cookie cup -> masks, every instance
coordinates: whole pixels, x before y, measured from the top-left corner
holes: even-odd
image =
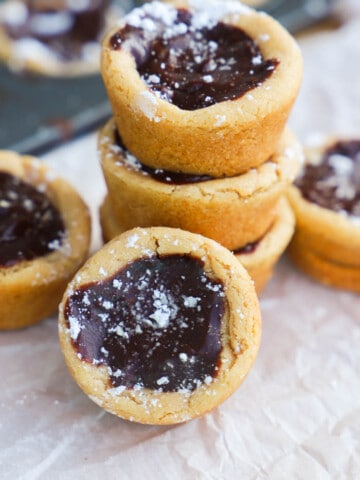
[[[228,14],[227,2],[217,2],[215,6],[225,5],[222,21],[243,29],[258,45],[265,59],[276,59],[280,62],[272,75],[261,85],[251,90],[246,94],[234,100],[220,102],[208,107],[190,111],[184,110],[160,98],[148,88],[137,71],[134,57],[124,49],[114,50],[110,44],[111,37],[126,24],[126,16],[121,26],[109,32],[102,42],[101,71],[116,123],[125,145],[141,162],[151,167],[194,174],[203,174],[218,177],[238,175],[261,164],[269,158],[275,150],[300,86],[302,74],[302,58],[300,50],[293,38],[279,23],[272,18],[235,2],[229,4],[237,6],[241,13]],[[199,2],[177,2],[175,6],[198,10]]]
[[[313,252],[332,261],[352,267],[360,268],[360,217],[351,217],[319,206],[305,199],[302,195],[300,190],[292,184],[288,191],[288,197],[296,217],[296,227],[294,238],[298,238],[302,242],[304,241]]]
[[[57,309],[67,283],[86,258],[88,251],[90,239],[90,219],[87,207],[73,187],[42,162],[28,156],[22,156],[9,151],[0,151],[0,171],[9,173],[45,192],[60,213],[65,226],[65,237],[60,246],[47,255],[37,257],[32,260],[20,261],[9,267],[0,267],[0,329],[13,329],[25,327],[36,323],[54,313]]]
[[[261,323],[258,302],[252,282],[246,271],[231,253],[216,243],[204,237],[176,229],[156,227],[147,229],[134,229],[119,236],[107,244],[90,259],[71,281],[65,293],[60,307],[59,322],[59,331],[61,347],[71,374],[84,392],[96,403],[106,410],[124,419],[146,424],[173,424],[183,422],[207,413],[216,407],[237,389],[249,371],[255,359],[259,347]],[[154,256],[167,256],[172,254],[197,258],[203,262],[203,268],[208,277],[218,279],[223,283],[225,290],[225,309],[221,322],[221,344],[220,363],[216,374],[210,381],[201,383],[193,391],[172,391],[164,392],[147,388],[113,388],[106,365],[95,364],[82,360],[75,347],[71,329],[66,314],[67,298],[84,285],[102,282],[106,278],[113,275],[135,259]]]

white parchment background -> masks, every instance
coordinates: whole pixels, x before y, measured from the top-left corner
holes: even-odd
[[[238,391],[212,414],[184,425],[169,427],[150,427],[128,423],[102,411],[81,392],[68,373],[58,345],[56,318],[50,319],[35,327],[18,332],[0,333],[0,479],[88,479],[200,479],[351,480],[360,479],[360,296],[327,288],[308,279],[283,258],[277,267],[275,275],[262,296],[263,332],[261,349],[253,370]],[[315,134],[360,134],[360,1],[339,1],[341,13],[346,22],[340,29],[299,37],[305,60],[304,84],[289,123],[304,142]],[[97,209],[105,191],[96,153],[95,135],[90,135],[48,154],[45,159],[71,180],[81,192],[91,208],[94,218],[93,250],[99,246],[99,229],[97,221]]]

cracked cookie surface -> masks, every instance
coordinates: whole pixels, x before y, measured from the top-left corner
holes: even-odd
[[[87,395],[106,410],[126,419],[149,424],[168,424],[182,422],[201,415],[213,409],[235,391],[249,371],[257,353],[260,339],[260,311],[252,281],[245,270],[230,252],[209,239],[177,229],[156,227],[145,229],[137,228],[123,234],[107,244],[85,264],[69,285],[60,308],[59,325],[60,341],[70,372]]]

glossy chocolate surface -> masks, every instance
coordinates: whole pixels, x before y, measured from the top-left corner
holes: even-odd
[[[97,41],[104,27],[104,14],[109,4],[109,0],[90,0],[86,7],[81,8],[81,1],[77,9],[75,1],[72,7],[70,2],[65,2],[33,1],[29,0],[26,2],[27,10],[26,15],[22,22],[18,22],[4,23],[7,33],[12,39],[17,40],[27,38],[35,39],[46,45],[59,56],[62,60],[73,60],[81,57],[84,44]]]
[[[347,141],[340,141],[331,146],[325,151],[319,164],[307,164],[301,177],[296,180],[295,185],[300,189],[303,196],[308,200],[322,207],[338,212],[345,212],[350,215],[360,216],[360,140],[351,140]]]
[[[81,359],[92,364],[108,365],[112,387],[144,387],[155,390],[172,391],[193,390],[203,382],[207,383],[217,375],[222,347],[221,338],[221,323],[225,309],[224,289],[222,283],[209,278],[205,273],[201,261],[189,255],[170,255],[141,258],[131,262],[111,277],[103,281],[85,285],[74,291],[67,301],[65,308],[65,317],[70,328],[73,343]]]
[[[31,185],[6,172],[0,172],[0,267],[9,267],[23,260],[29,260],[49,254],[60,246],[65,233],[65,228],[60,213],[45,194],[37,190]]]
[[[159,19],[148,15],[147,19],[157,28],[146,29],[146,23],[142,17],[140,26],[127,25],[111,37],[110,44],[113,49],[128,49],[134,57],[139,73],[148,86],[162,98],[184,110],[196,110],[224,101],[239,98],[247,92],[260,85],[272,74],[278,63],[276,59],[264,59],[259,48],[252,38],[239,28],[220,22],[214,25],[197,27],[190,12],[180,8],[171,28]]]
[[[147,166],[142,163],[135,157],[131,156],[131,165],[136,167],[137,170],[147,174],[153,178],[153,179],[163,183],[174,185],[181,185],[197,183],[212,180],[215,178],[207,175],[201,175],[189,174],[181,172],[170,171],[162,169],[155,169]],[[117,130],[115,130],[114,139],[116,145],[121,151],[126,163],[129,157],[129,153],[124,145],[120,136]]]
[[[233,251],[233,252],[235,255],[244,254],[250,254],[254,253],[257,249],[260,243],[261,239],[258,240],[253,242],[250,242],[239,248]]]

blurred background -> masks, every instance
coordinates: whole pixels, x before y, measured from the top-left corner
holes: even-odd
[[[13,149],[21,153],[40,154],[63,142],[94,129],[105,121],[110,115],[110,108],[99,71],[92,74],[66,77],[40,75],[23,71],[16,71],[3,61],[0,65],[0,149]],[[244,2],[256,8],[266,11],[275,17],[290,31],[296,35],[305,35],[314,28],[334,29],[341,24],[341,0],[249,0]],[[116,15],[121,15],[143,2],[128,0],[118,0],[111,2],[116,8]],[[55,4],[55,0],[27,0],[29,5],[41,4],[46,5]],[[0,0],[0,29],[3,22],[1,15],[4,5],[15,0]],[[75,4],[80,0],[74,0]]]

